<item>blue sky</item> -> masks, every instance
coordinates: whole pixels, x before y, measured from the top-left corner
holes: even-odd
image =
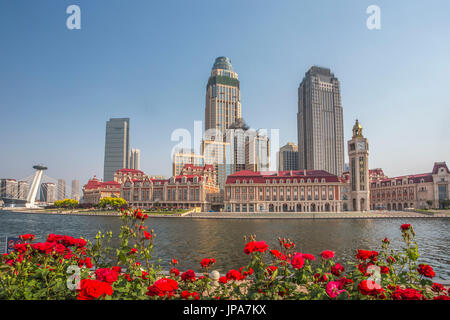
[[[0,177],[21,178],[32,173],[31,165],[40,162],[50,167],[47,174],[53,178],[79,179],[82,186],[92,175],[103,176],[105,125],[109,117],[131,117],[131,147],[141,149],[141,167],[148,174],[171,175],[170,152],[176,142],[169,141],[172,131],[180,127],[193,131],[194,120],[204,120],[205,88],[213,62],[217,56],[229,56],[241,82],[242,115],[252,128],[280,128],[280,144],[290,141],[297,142],[297,88],[308,68],[313,65],[329,67],[340,80],[344,119],[345,141],[349,140],[355,117],[360,120],[370,144],[369,167],[381,167],[389,176],[430,172],[434,161],[450,161],[450,92],[449,87],[450,59],[450,1],[372,1],[354,0],[330,1],[201,0],[181,1],[48,0],[32,1],[15,0],[0,2],[0,120]],[[81,7],[81,30],[68,30],[66,8],[73,3]],[[381,7],[381,30],[368,30],[366,9],[371,3]]]

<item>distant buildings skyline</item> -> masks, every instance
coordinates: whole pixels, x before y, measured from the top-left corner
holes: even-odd
[[[298,155],[298,145],[292,142],[288,142],[287,144],[281,147],[277,155],[277,170],[281,171],[294,170],[299,170]]]

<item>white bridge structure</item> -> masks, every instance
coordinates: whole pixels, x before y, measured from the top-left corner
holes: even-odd
[[[33,166],[35,170],[34,174],[18,180],[12,179],[2,179],[11,181],[15,184],[15,188],[7,185],[4,186],[0,185],[0,198],[6,207],[17,207],[38,208],[36,199],[40,188],[47,188],[47,183],[53,183],[56,187],[59,182],[55,179],[45,175],[44,172],[48,168],[41,164]],[[65,194],[71,194],[70,186],[65,186]],[[26,186],[25,188],[21,188],[21,184]]]

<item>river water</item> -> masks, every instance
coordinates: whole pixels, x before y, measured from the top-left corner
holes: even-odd
[[[337,260],[342,263],[354,259],[356,249],[380,250],[382,238],[389,237],[392,248],[399,249],[403,245],[400,229],[400,224],[409,223],[414,227],[420,255],[420,262],[431,264],[436,272],[436,278],[450,280],[450,219],[415,218],[373,219],[257,219],[216,219],[182,218],[149,218],[146,223],[156,232],[154,252],[154,259],[161,258],[160,266],[167,270],[171,259],[175,258],[180,262],[179,267],[181,271],[190,268],[197,272],[201,271],[199,262],[203,258],[212,257],[216,259],[215,269],[225,273],[232,268],[238,268],[248,263],[248,257],[243,252],[245,235],[255,234],[258,240],[265,240],[271,248],[278,248],[278,237],[288,237],[296,243],[298,251],[317,255],[325,249],[336,251]],[[121,222],[120,217],[35,214],[27,214],[8,211],[0,211],[0,253],[4,250],[6,236],[15,236],[26,233],[36,234],[37,241],[45,241],[47,234],[52,233],[94,239],[98,230],[113,232],[113,237],[119,234]]]

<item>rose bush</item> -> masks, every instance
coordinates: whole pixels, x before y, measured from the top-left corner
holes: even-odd
[[[77,299],[82,300],[105,299],[183,299],[187,300],[214,299],[381,299],[403,300],[449,299],[449,289],[438,283],[434,283],[435,272],[431,266],[418,262],[419,255],[413,227],[407,223],[400,227],[405,246],[395,253],[388,238],[382,240],[380,252],[360,249],[355,251],[355,261],[342,264],[336,261],[335,252],[325,249],[317,256],[297,251],[294,241],[279,238],[279,248],[272,248],[264,241],[257,241],[253,235],[247,239],[242,252],[250,257],[248,264],[228,271],[214,282],[209,276],[209,271],[216,261],[213,257],[205,257],[199,261],[199,268],[204,272],[200,275],[191,270],[180,270],[176,268],[178,261],[171,258],[169,273],[163,274],[160,266],[151,261],[155,235],[145,224],[148,217],[139,210],[121,210],[122,225],[119,236],[120,244],[115,250],[110,245],[112,233],[98,233],[94,242],[63,235],[49,234],[45,242],[35,242],[35,236],[31,234],[20,235],[23,243],[16,245],[14,252],[0,256],[0,299]]]

